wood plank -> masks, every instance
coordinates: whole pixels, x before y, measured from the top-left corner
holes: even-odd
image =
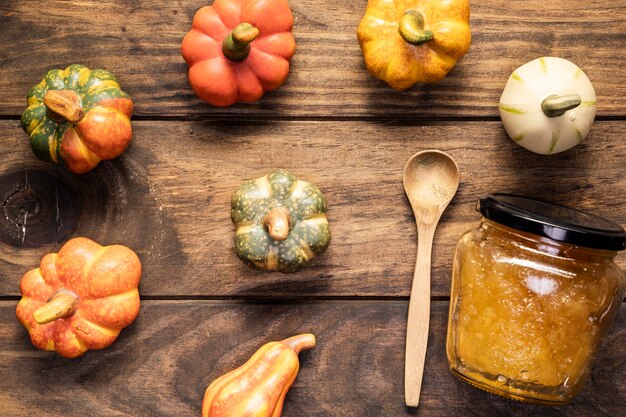
[[[395,92],[366,73],[355,31],[365,10],[366,0],[294,0],[290,1],[296,21],[294,31],[298,46],[289,79],[281,89],[268,95],[258,104],[237,106],[227,109],[214,108],[197,99],[187,84],[187,67],[179,51],[180,44],[196,10],[211,2],[206,0],[164,2],[156,0],[10,1],[0,3],[0,115],[19,115],[24,108],[26,92],[50,69],[80,63],[97,68],[104,67],[117,75],[123,87],[135,100],[137,116],[211,117],[247,115],[281,117],[376,117],[422,119],[460,117],[497,117],[497,102],[508,76],[519,65],[541,56],[559,56],[573,61],[587,73],[596,88],[600,116],[626,116],[626,85],[622,79],[626,51],[623,47],[626,9],[622,3],[609,0],[589,1],[569,0],[566,7],[561,0],[529,0],[525,1],[485,0],[471,2],[473,42],[469,53],[443,82],[435,86],[420,86],[404,93]]]
[[[416,151],[435,147],[450,153],[459,163],[463,183],[437,230],[433,258],[433,296],[448,296],[453,252],[460,235],[477,225],[480,216],[473,210],[478,196],[488,192],[504,191],[541,198],[588,210],[626,225],[626,208],[623,197],[626,191],[624,172],[626,125],[621,122],[597,122],[586,143],[566,153],[546,157],[530,153],[509,140],[499,122],[444,123],[427,126],[399,126],[388,124],[345,122],[265,122],[261,123],[135,122],[135,138],[130,150],[117,161],[102,163],[91,175],[75,176],[37,161],[31,153],[26,136],[15,121],[0,121],[0,135],[5,150],[0,165],[0,185],[5,183],[2,200],[29,181],[27,199],[44,193],[32,189],[48,189],[46,182],[57,181],[68,185],[81,207],[75,234],[90,237],[104,244],[124,243],[137,251],[145,265],[141,287],[142,295],[194,295],[240,297],[379,296],[408,297],[416,252],[414,220],[400,180],[405,161]],[[332,240],[329,250],[300,273],[288,275],[253,271],[239,261],[233,249],[234,229],[229,216],[231,194],[243,180],[258,177],[275,168],[284,168],[318,185],[328,198]],[[18,295],[18,277],[37,264],[42,255],[59,247],[54,238],[60,221],[70,221],[76,216],[64,208],[58,220],[55,209],[59,199],[50,191],[39,205],[40,210],[28,219],[26,239],[52,236],[52,243],[33,248],[0,243],[0,295]],[[20,238],[19,218],[8,224],[0,215],[0,225]],[[32,185],[37,172],[52,176],[40,186]],[[5,214],[11,206],[16,213],[15,203],[3,204]],[[625,255],[618,257],[620,267],[626,268]],[[31,169],[29,179],[25,179],[24,169]]]
[[[152,416],[199,415],[204,390],[212,380],[243,363],[256,349],[269,340],[278,340],[302,332],[312,332],[317,335],[318,347],[302,353],[300,373],[286,400],[283,416],[385,416],[416,415],[403,403],[403,364],[407,302],[344,301],[273,305],[229,302],[175,301],[149,301],[143,303],[138,320],[123,332],[117,343],[102,352],[89,352],[81,358],[72,361],[32,348],[26,333],[13,316],[14,302],[0,302],[0,333],[3,341],[0,350],[0,414],[7,417],[89,415],[114,416]],[[577,416],[612,417],[623,415],[626,408],[626,344],[626,305],[600,350],[590,378],[581,394],[566,408],[552,408],[526,405],[506,400],[471,387],[450,374],[445,355],[445,340],[448,303],[435,302],[433,308],[424,382],[418,416],[517,416]]]

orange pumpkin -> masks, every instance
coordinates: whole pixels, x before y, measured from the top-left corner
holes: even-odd
[[[58,253],[51,253],[44,256],[39,267],[26,273],[19,284],[22,296],[16,310],[16,316],[29,332],[32,343],[39,349],[56,352],[66,358],[78,357],[90,349],[102,349],[113,343],[123,328],[131,324],[138,314],[140,303],[138,288],[141,272],[141,265],[136,253],[122,245],[102,246],[86,238],[74,238],[66,243]]]
[[[206,6],[198,10],[193,19],[192,28],[183,39],[181,50],[183,56],[189,66],[189,79],[191,87],[199,97],[213,105],[223,107],[229,106],[237,102],[253,102],[259,100],[266,91],[274,90],[284,83],[289,73],[289,62],[295,52],[295,40],[292,34],[293,17],[287,0],[217,0],[210,6]]]
[[[298,355],[300,351],[313,348],[315,344],[315,337],[311,334],[302,334],[277,342],[271,342],[264,345],[242,366],[218,378],[207,388],[202,405],[202,417],[280,417],[285,397],[299,372],[299,362]]]

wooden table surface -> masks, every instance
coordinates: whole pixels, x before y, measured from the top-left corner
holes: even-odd
[[[602,347],[584,391],[567,407],[551,408],[519,404],[476,390],[451,375],[444,355],[453,250],[461,234],[477,225],[476,198],[483,193],[501,191],[541,198],[584,209],[626,224],[626,85],[625,81],[626,5],[625,0],[484,0],[472,2],[472,48],[443,82],[396,93],[366,73],[355,31],[365,8],[366,0],[291,0],[298,47],[286,85],[254,104],[218,109],[199,101],[187,84],[186,65],[178,49],[194,14],[207,0],[67,0],[5,0],[0,3],[0,200],[0,416],[199,416],[204,390],[212,380],[244,362],[262,343],[307,331],[317,335],[318,347],[301,355],[301,371],[285,402],[283,416],[626,416],[626,303]],[[144,266],[141,284],[142,304],[139,317],[112,346],[71,361],[35,349],[14,314],[21,276],[70,236],[87,236],[103,244],[123,243],[137,251]],[[93,172],[79,177],[36,160],[19,123],[27,91],[49,70],[74,63],[111,70],[135,101],[133,144],[120,159],[103,163]],[[252,271],[238,260],[233,247],[234,228],[229,219],[230,195],[243,180],[259,176],[280,167],[318,185],[327,196],[333,241],[328,251],[300,273],[288,275]],[[497,102],[509,74],[520,64],[541,56],[559,56],[577,63],[595,84],[599,115],[585,144],[554,157],[535,155],[509,141],[498,117]],[[433,148],[449,152],[460,164],[462,183],[437,232],[434,246],[431,327],[420,409],[406,409],[403,398],[404,341],[408,300],[416,250],[414,220],[400,180],[404,163],[416,151]],[[624,253],[617,260],[626,269]]]

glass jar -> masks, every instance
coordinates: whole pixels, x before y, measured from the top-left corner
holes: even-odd
[[[626,248],[626,232],[618,224],[565,207],[505,194],[493,194],[479,199],[477,210],[483,215],[479,228],[462,236],[455,252],[447,342],[447,357],[453,373],[473,385],[493,393],[518,400],[548,405],[559,405],[569,402],[582,387],[602,338],[606,334],[618,311],[624,295],[625,284],[622,272],[614,262],[617,251]]]

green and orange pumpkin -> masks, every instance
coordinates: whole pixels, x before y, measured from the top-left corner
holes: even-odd
[[[285,170],[277,170],[265,176],[245,182],[233,195],[231,203],[231,217],[237,229],[235,242],[237,254],[246,264],[261,269],[285,272],[293,272],[302,268],[315,256],[325,251],[330,243],[330,231],[326,214],[327,204],[322,192],[311,183],[300,180]]]
[[[107,71],[100,69],[91,70],[85,66],[76,64],[68,66],[65,70],[55,69],[49,71],[40,83],[31,88],[27,96],[28,106],[22,115],[21,121],[22,127],[28,134],[33,152],[40,160],[61,164],[74,173],[86,173],[95,168],[101,160],[109,160],[117,157],[125,151],[130,143],[132,135],[130,119],[133,107],[133,103],[129,96],[121,89],[114,75]]]

